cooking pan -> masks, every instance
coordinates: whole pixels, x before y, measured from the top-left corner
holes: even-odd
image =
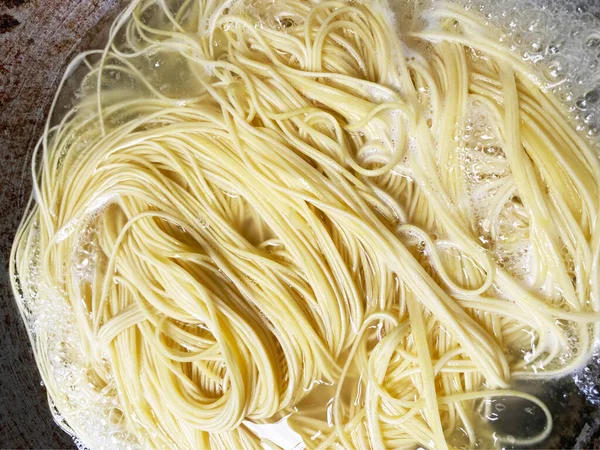
[[[125,0],[0,0],[0,448],[47,448],[52,449],[75,448],[72,438],[55,425],[49,408],[45,390],[41,384],[27,335],[13,298],[8,277],[7,262],[13,238],[31,189],[30,160],[33,148],[40,135],[53,96],[68,61],[79,51],[101,46],[110,23],[125,4]],[[550,407],[555,417],[554,433],[543,446],[547,448],[600,448],[600,408],[589,402],[569,377],[558,383],[554,382],[551,388],[543,384],[535,385],[536,392]],[[591,365],[592,373],[600,373],[600,369]],[[599,0],[586,0],[591,3]]]
[[[45,390],[41,384],[28,339],[11,292],[7,270],[7,262],[13,238],[31,188],[30,161],[33,148],[40,135],[53,96],[68,61],[79,51],[101,45],[108,26],[122,7],[118,0],[0,0],[0,273],[0,448],[47,448],[52,449],[75,448],[72,439],[55,424],[49,409]]]

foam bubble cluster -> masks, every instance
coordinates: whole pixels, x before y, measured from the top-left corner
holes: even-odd
[[[556,94],[564,104],[569,116],[576,124],[577,129],[591,139],[597,138],[600,124],[600,3],[580,1],[566,2],[558,0],[511,0],[499,2],[489,1],[468,1],[459,2],[467,9],[478,12],[491,25],[501,30],[499,42],[517,52],[537,70],[541,86]]]

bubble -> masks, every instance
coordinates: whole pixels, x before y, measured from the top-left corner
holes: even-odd
[[[577,99],[575,104],[578,109],[583,111],[587,109],[588,105],[588,103],[586,99],[584,98],[581,98]]]
[[[538,30],[546,30],[548,27],[548,19],[547,15],[543,10],[535,10],[528,11],[527,18],[524,29],[531,32]]]
[[[577,38],[583,34],[584,30],[584,28],[580,26],[575,26],[570,29],[569,36],[572,38]]]
[[[562,37],[558,37],[550,43],[547,47],[546,53],[551,55],[559,53],[564,47],[565,45],[565,41]]]
[[[568,103],[572,101],[573,99],[572,93],[567,91],[568,92],[562,92],[559,96],[560,100],[565,103]]]
[[[538,34],[530,36],[529,39],[529,51],[534,53],[538,53],[542,52],[544,35],[539,33]]]
[[[585,43],[586,47],[593,49],[598,48],[600,47],[600,33],[593,33],[586,38]]]
[[[584,99],[588,105],[593,104],[599,101],[600,99],[600,92],[596,89],[589,91],[584,95]]]
[[[498,420],[499,416],[497,413],[492,413],[494,412],[485,415],[486,419],[488,419],[490,421],[494,421]]]
[[[542,75],[546,80],[551,82],[555,82],[559,80],[564,77],[565,71],[565,61],[557,57],[552,59],[542,71]]]

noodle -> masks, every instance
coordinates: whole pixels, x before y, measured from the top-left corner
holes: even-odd
[[[285,420],[308,448],[449,448],[463,430],[466,447],[476,445],[482,432],[476,416],[497,397],[516,397],[541,409],[546,426],[534,435],[516,436],[511,442],[526,446],[544,441],[553,427],[550,412],[538,398],[511,388],[513,380],[552,378],[574,371],[589,359],[599,332],[600,170],[597,154],[565,118],[560,102],[540,88],[532,68],[499,43],[475,14],[442,2],[422,14],[429,26],[398,35],[386,17],[387,6],[378,2],[308,1],[138,0],[114,22],[106,49],[83,53],[73,63],[61,85],[85,62],[77,104],[57,123],[49,121],[35,154],[33,199],[13,245],[10,268],[16,299],[29,329],[37,363],[52,403],[74,435],[91,448],[124,445],[154,448],[258,448],[275,445],[253,427]],[[89,425],[81,414],[95,402],[105,420],[102,431]],[[54,328],[35,318],[49,308],[62,317]],[[71,367],[78,367],[70,386],[86,386],[69,391],[60,377]],[[87,403],[75,404],[82,389]]]

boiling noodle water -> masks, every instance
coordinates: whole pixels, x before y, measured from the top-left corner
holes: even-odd
[[[541,1],[472,2],[300,0],[139,1],[132,3],[112,25],[107,48],[78,55],[67,72],[35,156],[33,198],[15,241],[10,266],[13,285],[57,423],[73,436],[79,448],[372,448],[513,448],[551,446],[564,431],[552,425],[555,408],[547,409],[548,392],[584,397],[590,407],[600,402],[596,345],[600,320],[599,131],[600,121],[600,5],[585,2]]]

